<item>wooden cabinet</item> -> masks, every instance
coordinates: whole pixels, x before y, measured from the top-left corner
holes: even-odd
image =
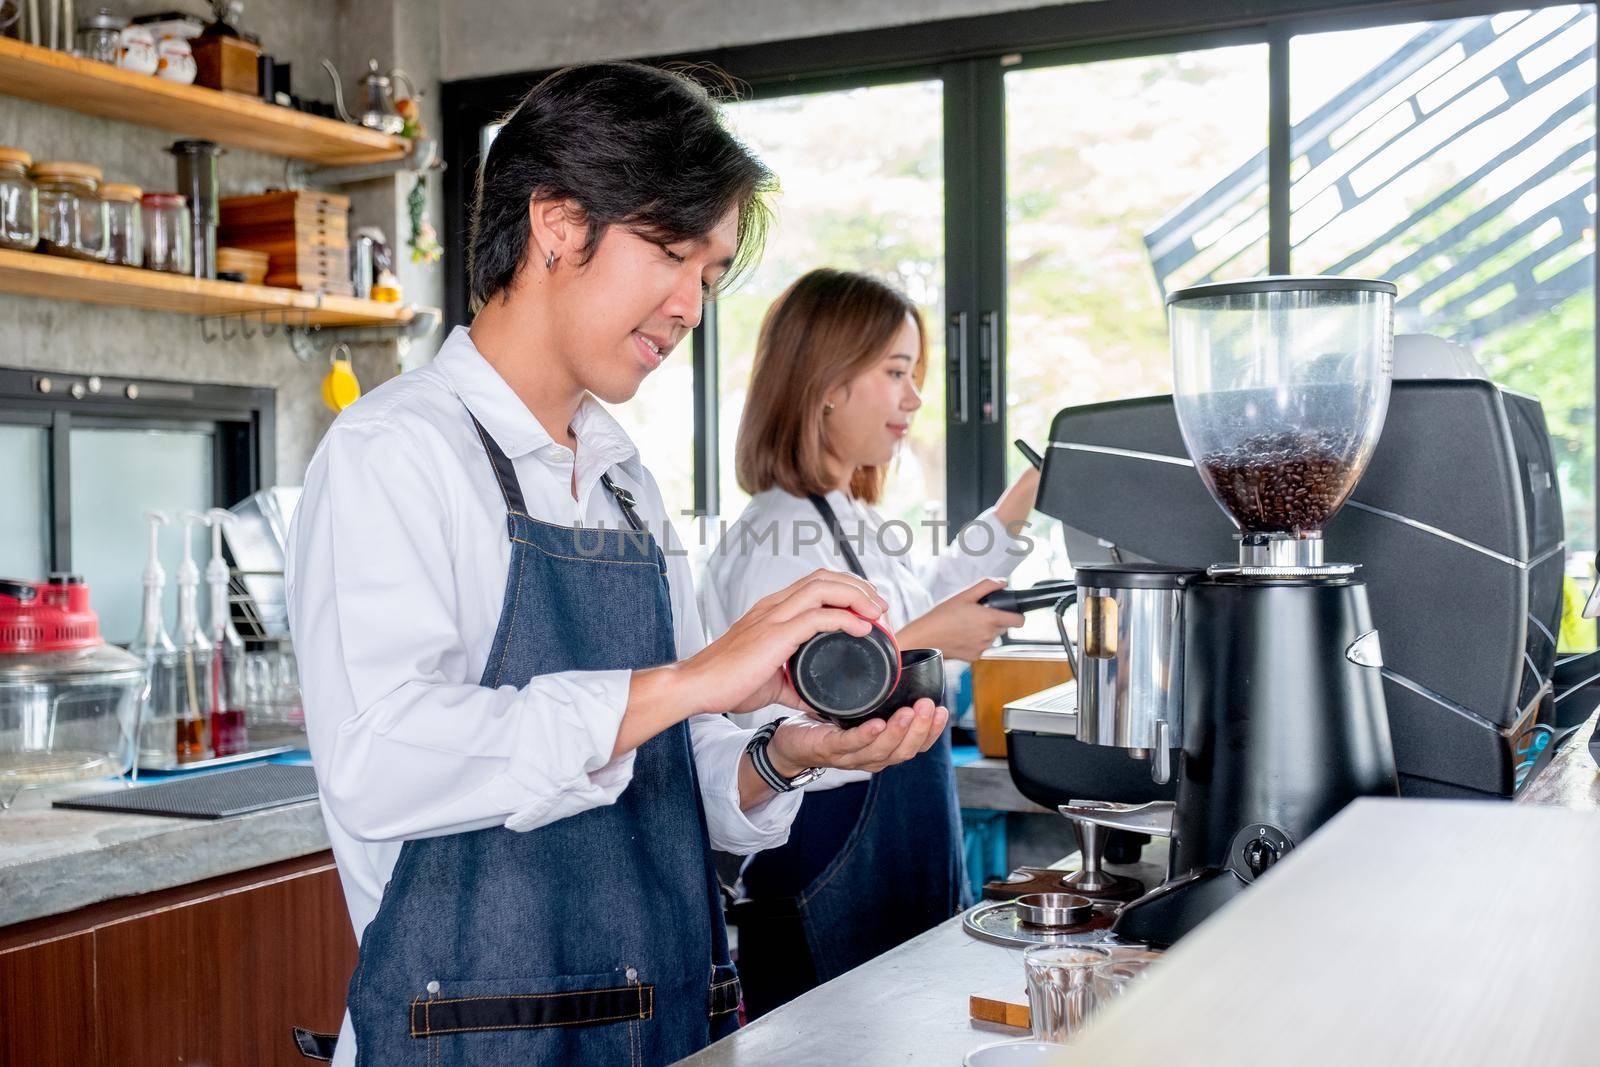
[[[111,902],[0,930],[0,1063],[7,1067],[124,1067],[164,1064],[253,1065],[302,1064],[289,1032],[294,1025],[336,1033],[342,1016],[347,982],[355,964],[356,945],[330,853],[325,852],[175,889]]]

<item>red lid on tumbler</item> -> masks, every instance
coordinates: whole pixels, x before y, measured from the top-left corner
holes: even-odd
[[[101,643],[97,615],[89,605],[89,588],[78,575],[54,574],[43,584],[0,578],[0,655],[66,651],[96,646]]]

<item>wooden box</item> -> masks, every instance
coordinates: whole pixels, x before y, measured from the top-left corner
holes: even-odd
[[[1064,650],[1058,647],[1031,645],[999,646],[984,653],[971,667],[974,707],[978,745],[983,756],[1003,758],[1008,754],[1004,728],[1004,706],[1008,702],[1072,680],[1072,670]]]
[[[254,196],[224,198],[220,205],[220,244],[267,253],[270,258],[265,282],[269,285],[307,291],[351,295],[348,260],[348,197],[304,190],[270,192]]]
[[[241,95],[260,97],[259,71],[260,47],[238,37],[201,35],[192,39],[190,43],[196,66],[195,84]]]

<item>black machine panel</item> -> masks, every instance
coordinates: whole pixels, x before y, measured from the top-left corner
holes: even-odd
[[[1422,796],[1510,795],[1514,786],[1515,744],[1536,714],[1554,665],[1564,563],[1561,504],[1548,432],[1538,402],[1476,379],[1394,382],[1382,437],[1354,496],[1325,532],[1327,560],[1360,564],[1383,647],[1385,699],[1404,793]],[[1238,558],[1233,528],[1201,483],[1185,451],[1170,396],[1161,396],[1063,410],[1054,421],[1039,498],[1038,510],[1062,520],[1073,564],[1120,558],[1201,567]]]

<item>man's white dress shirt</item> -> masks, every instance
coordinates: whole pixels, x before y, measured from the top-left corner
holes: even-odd
[[[614,801],[630,783],[633,755],[610,758],[629,694],[631,671],[564,672],[536,677],[523,688],[479,686],[500,617],[510,561],[505,503],[468,410],[513,462],[530,515],[545,522],[621,528],[625,516],[599,480],[604,472],[635,497],[637,512],[665,550],[678,656],[686,659],[705,645],[687,559],[669,525],[659,490],[627,434],[596,400],[587,396],[572,423],[578,453],[556,442],[458,327],[430,364],[385,383],[340,415],[315,451],[292,526],[287,565],[288,608],[322,810],[357,937],[373,917],[404,840],[501,826],[523,832]],[[719,849],[744,855],[785,842],[801,793],[777,796],[746,813],[740,806],[737,771],[749,733],[719,714],[690,719],[692,744],[711,843]],[[354,1063],[354,1040],[346,1017],[335,1063]],[[634,604],[611,605],[617,627],[628,627]]]

